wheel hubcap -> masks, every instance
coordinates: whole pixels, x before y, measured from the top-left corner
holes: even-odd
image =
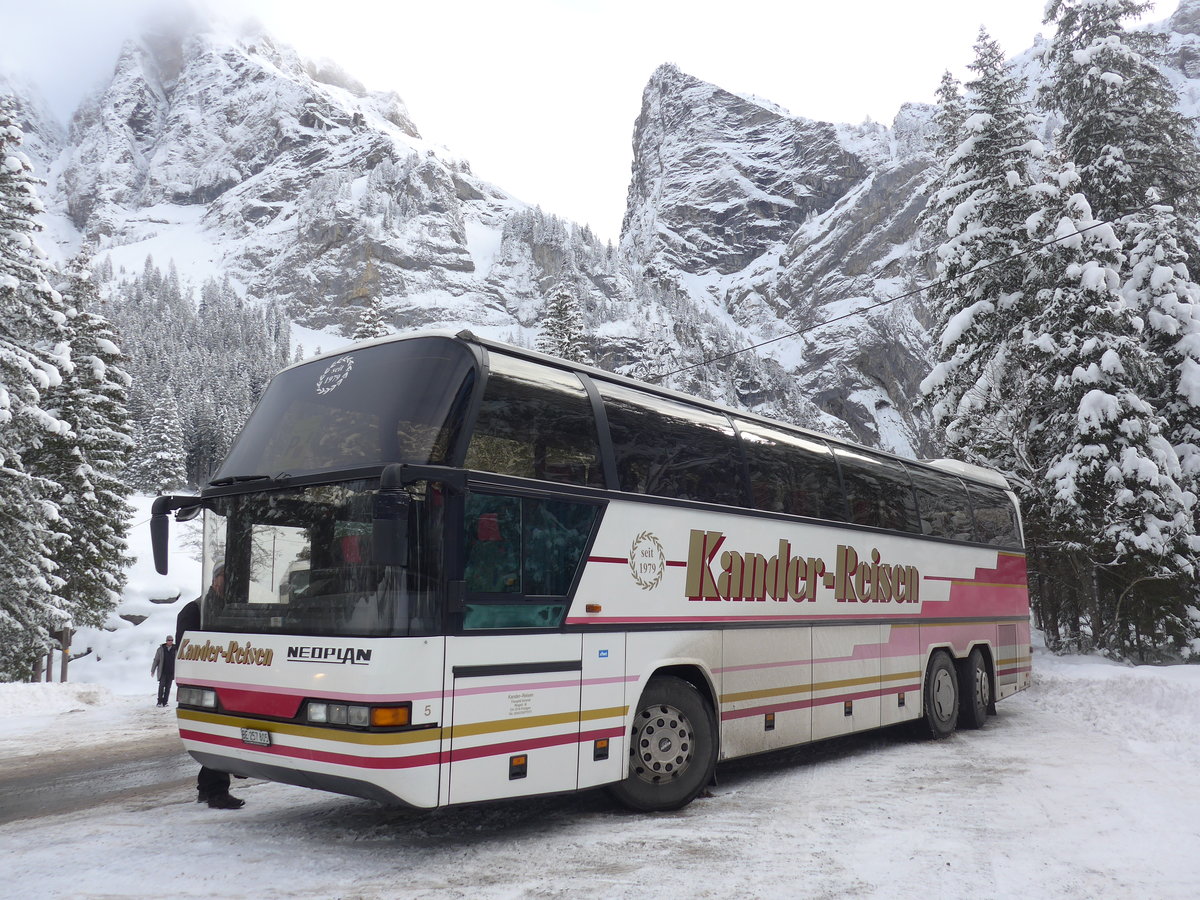
[[[693,727],[686,715],[676,708],[665,704],[660,704],[641,711],[635,720],[631,735],[631,768],[642,781],[652,784],[659,784],[676,780],[686,771],[694,753],[694,740]]]
[[[987,707],[990,702],[990,684],[986,673],[981,669],[976,669],[976,696],[981,707]]]
[[[933,689],[933,703],[936,715],[942,720],[949,720],[952,714],[955,703],[955,692],[952,674],[945,669],[938,669],[934,676]]]

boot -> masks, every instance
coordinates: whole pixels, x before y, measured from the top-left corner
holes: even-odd
[[[213,795],[208,798],[208,805],[210,808],[223,809],[240,809],[246,804],[244,800],[237,798],[226,792],[227,793]]]

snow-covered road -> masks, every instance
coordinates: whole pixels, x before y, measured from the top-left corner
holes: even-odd
[[[938,742],[917,741],[902,731],[881,732],[720,767],[718,787],[679,813],[651,816],[626,813],[599,793],[418,813],[288,786],[245,781],[234,783],[248,805],[233,813],[197,806],[190,790],[157,789],[68,815],[51,815],[0,826],[0,897],[392,898],[640,897],[1115,898],[1196,898],[1200,886],[1200,666],[1130,669],[1091,660],[1057,659],[1038,653],[1034,689],[1002,703],[985,729]],[[145,715],[146,700],[95,693],[90,704],[70,701],[67,687],[2,685],[0,692],[0,770],[52,750],[125,743],[170,728],[169,717]],[[20,691],[54,692],[64,711],[31,717]]]

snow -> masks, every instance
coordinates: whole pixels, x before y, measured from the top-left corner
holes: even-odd
[[[389,809],[361,800],[249,779],[233,788],[248,804],[238,812],[197,807],[186,783],[72,812],[0,825],[0,854],[5,860],[4,897],[160,897],[165,889],[181,897],[438,897],[487,898],[601,896],[744,898],[783,896],[891,898],[1023,897],[1192,899],[1200,869],[1200,788],[1193,774],[1200,761],[1200,666],[1127,667],[1092,657],[1056,657],[1037,647],[1032,690],[1004,701],[984,729],[932,743],[893,730],[723,765],[712,793],[675,814],[641,815],[621,811],[602,793],[531,799],[432,812]],[[152,708],[152,681],[140,699],[94,685],[0,685],[0,761],[7,767],[49,750],[128,746],[173,728],[171,715]]]

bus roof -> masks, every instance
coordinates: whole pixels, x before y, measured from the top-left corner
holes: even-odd
[[[485,349],[563,369],[584,373],[596,379],[623,385],[684,403],[778,427],[846,447],[864,449],[908,464],[953,474],[963,479],[1007,490],[1011,489],[1007,479],[998,471],[957,460],[941,458],[928,460],[911,459],[897,454],[812,430],[795,424],[774,419],[750,411],[733,408],[686,393],[641,381],[587,364],[570,361],[538,351],[479,336],[467,329],[455,332],[445,329],[428,329],[357,342],[286,367],[283,371],[366,347],[419,338],[440,337],[476,345]]]

